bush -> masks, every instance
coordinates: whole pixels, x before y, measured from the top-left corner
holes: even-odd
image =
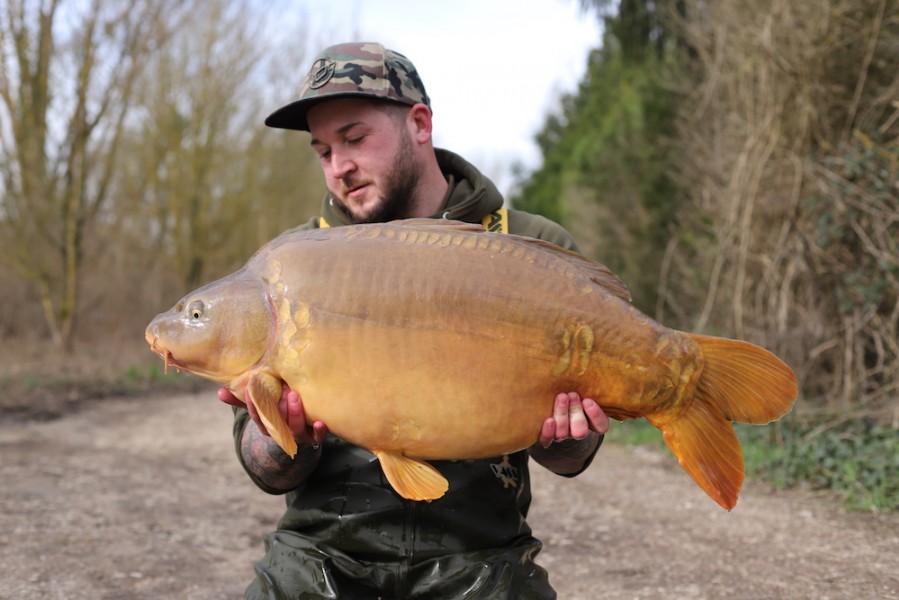
[[[763,428],[738,425],[737,430],[743,446],[747,472],[755,474],[781,488],[805,486],[818,490],[828,490],[836,492],[850,508],[870,510],[899,510],[899,440],[894,431],[868,419],[858,419],[819,423],[786,421]]]
[[[893,430],[868,419],[802,422],[789,418],[763,427],[739,424],[734,426],[741,442],[747,475],[767,482],[780,489],[805,488],[835,492],[849,508],[857,510],[899,511],[899,439]],[[647,445],[661,449],[665,446],[659,431],[643,418],[615,424],[609,438],[610,442],[626,445]]]

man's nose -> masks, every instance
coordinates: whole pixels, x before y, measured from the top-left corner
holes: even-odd
[[[336,179],[341,179],[356,169],[356,165],[352,158],[346,153],[337,153],[332,151],[331,162],[331,170],[332,176]]]

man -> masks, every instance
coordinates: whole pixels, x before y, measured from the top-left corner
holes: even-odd
[[[556,598],[544,570],[533,561],[541,547],[525,520],[531,497],[528,470],[528,456],[556,473],[574,477],[589,465],[608,427],[608,418],[594,401],[561,391],[534,447],[508,456],[472,461],[437,461],[433,463],[450,482],[449,492],[436,502],[405,501],[391,489],[373,455],[329,434],[326,423],[305,424],[300,393],[285,388],[279,408],[298,441],[299,451],[292,460],[268,436],[251,402],[241,402],[223,388],[218,398],[236,406],[234,432],[239,459],[253,481],[267,493],[286,494],[287,510],[276,531],[266,537],[267,555],[256,566],[257,577],[247,590],[247,598]],[[385,221],[398,218],[429,217],[481,222],[488,216],[506,220],[509,231],[577,249],[568,232],[547,219],[513,210],[501,214],[502,197],[491,182],[458,155],[433,148],[430,100],[413,64],[403,56],[373,43],[351,43],[329,47],[317,58],[304,81],[299,99],[267,117],[267,126],[309,131],[329,190],[320,214],[300,228],[310,228]]]

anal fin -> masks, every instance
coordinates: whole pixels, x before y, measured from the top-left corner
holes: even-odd
[[[410,458],[399,452],[391,452],[374,450],[373,452],[377,457],[388,480],[396,492],[404,498],[417,501],[438,499],[444,495],[448,489],[448,482],[436,468],[424,461]]]

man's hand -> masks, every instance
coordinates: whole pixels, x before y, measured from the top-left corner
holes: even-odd
[[[306,424],[303,406],[299,393],[284,385],[279,403],[279,412],[298,442],[313,445],[321,444],[326,438],[328,434],[328,427],[321,421],[315,421],[311,427]],[[247,409],[252,420],[263,435],[270,437],[258,414],[248,393],[243,401],[234,396],[229,389],[223,387],[218,390],[217,395],[218,399],[227,404]]]
[[[575,392],[557,394],[554,403],[553,416],[546,419],[543,424],[538,441],[527,450],[532,458],[546,468],[560,475],[574,476],[581,472],[589,465],[609,427],[608,417],[593,399],[583,399]]]
[[[300,394],[284,385],[279,403],[279,411],[298,443],[298,454],[293,458],[286,454],[270,436],[261,421],[248,393],[243,401],[234,396],[227,388],[220,388],[217,393],[218,399],[227,404],[247,409],[252,421],[244,427],[240,444],[240,453],[245,467],[258,483],[271,493],[281,493],[296,489],[313,471],[319,462],[322,452],[321,444],[328,436],[328,429],[322,421],[315,421],[310,427],[306,423]]]
[[[546,419],[543,424],[538,443],[546,449],[555,441],[560,441],[571,438],[578,440],[586,438],[591,431],[600,434],[605,434],[609,428],[609,419],[602,409],[594,400],[587,398],[582,400],[576,392],[558,393],[555,399],[553,416]]]

